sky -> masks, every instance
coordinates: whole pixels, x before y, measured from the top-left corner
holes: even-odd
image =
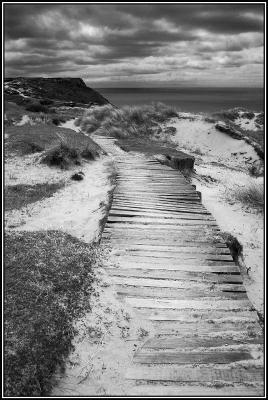
[[[66,77],[81,77],[90,86],[102,88],[109,87],[263,87],[263,33],[264,27],[263,4],[250,3],[238,4],[175,4],[94,4],[90,3],[78,4],[11,4],[5,3],[4,8],[5,50],[5,77],[21,76]]]

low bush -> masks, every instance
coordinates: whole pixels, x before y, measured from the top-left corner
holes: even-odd
[[[257,116],[255,120],[255,123],[259,124],[257,125],[262,125],[263,127],[264,123],[264,114],[263,112],[258,115]]]
[[[240,243],[237,238],[228,232],[221,232],[220,234],[224,240],[227,246],[230,250],[230,252],[235,262],[238,262],[239,257],[241,257],[243,252],[243,247]]]
[[[48,113],[49,111],[48,107],[44,105],[42,105],[39,103],[32,103],[29,105],[27,105],[26,110],[32,112],[39,112]]]
[[[66,122],[65,118],[60,117],[56,117],[52,119],[52,123],[57,126],[61,124],[62,123]]]
[[[42,162],[50,166],[56,166],[65,169],[72,165],[79,165],[81,164],[80,155],[77,149],[70,147],[64,143],[62,141],[61,143],[53,147],[46,152],[42,159]]]
[[[46,105],[45,106],[54,104],[54,101],[50,99],[43,99],[38,102],[42,105]]]

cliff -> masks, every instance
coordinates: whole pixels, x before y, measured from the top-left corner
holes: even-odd
[[[4,82],[4,89],[5,99],[8,101],[12,101],[18,104],[20,103],[24,103],[30,100],[36,99],[40,100],[43,99],[55,101],[63,103],[65,102],[74,105],[91,105],[93,104],[102,105],[110,103],[102,95],[93,89],[88,87],[81,78],[49,78],[37,77],[31,78],[17,77],[15,78],[6,78]]]

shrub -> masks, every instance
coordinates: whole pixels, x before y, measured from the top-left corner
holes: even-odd
[[[54,104],[54,101],[49,99],[43,99],[38,102],[42,105],[46,105],[45,106]]]
[[[232,256],[235,262],[238,262],[239,257],[242,256],[243,248],[243,247],[237,239],[237,238],[228,232],[221,232],[220,234],[224,240],[227,246],[230,250]]]
[[[84,173],[80,171],[80,172],[73,174],[71,177],[72,180],[79,181],[83,180],[84,174]]]
[[[261,164],[256,164],[258,165],[253,164],[248,167],[249,174],[252,176],[257,177],[263,176],[264,172],[264,166]]]
[[[27,111],[35,112],[39,112],[48,113],[49,111],[48,107],[44,105],[42,105],[38,103],[33,103],[29,105],[26,108]]]
[[[46,152],[45,156],[42,158],[42,162],[50,166],[57,166],[63,169],[67,169],[70,166],[76,164],[74,165],[78,165],[81,163],[79,154],[77,150],[77,149],[70,147],[64,143],[62,141],[61,143],[55,146]]]
[[[255,120],[255,124],[256,123],[259,125],[264,125],[264,114],[263,112],[258,115],[257,116]]]
[[[253,112],[247,111],[249,112],[244,112],[241,116],[242,118],[253,119],[255,115],[254,112]]]
[[[57,126],[61,124],[62,123],[66,122],[66,120],[62,117],[57,117],[52,119],[52,123],[56,125]]]

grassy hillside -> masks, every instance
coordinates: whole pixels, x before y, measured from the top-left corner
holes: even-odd
[[[5,99],[8,101],[12,101],[18,104],[24,104],[31,101],[33,99],[43,99],[41,100],[47,104],[42,105],[51,105],[58,102],[63,102],[71,103],[71,105],[75,105],[75,103],[104,105],[110,103],[100,93],[86,86],[83,80],[79,78],[44,78],[40,77],[30,78],[17,77],[15,78],[6,78],[4,84]]]

